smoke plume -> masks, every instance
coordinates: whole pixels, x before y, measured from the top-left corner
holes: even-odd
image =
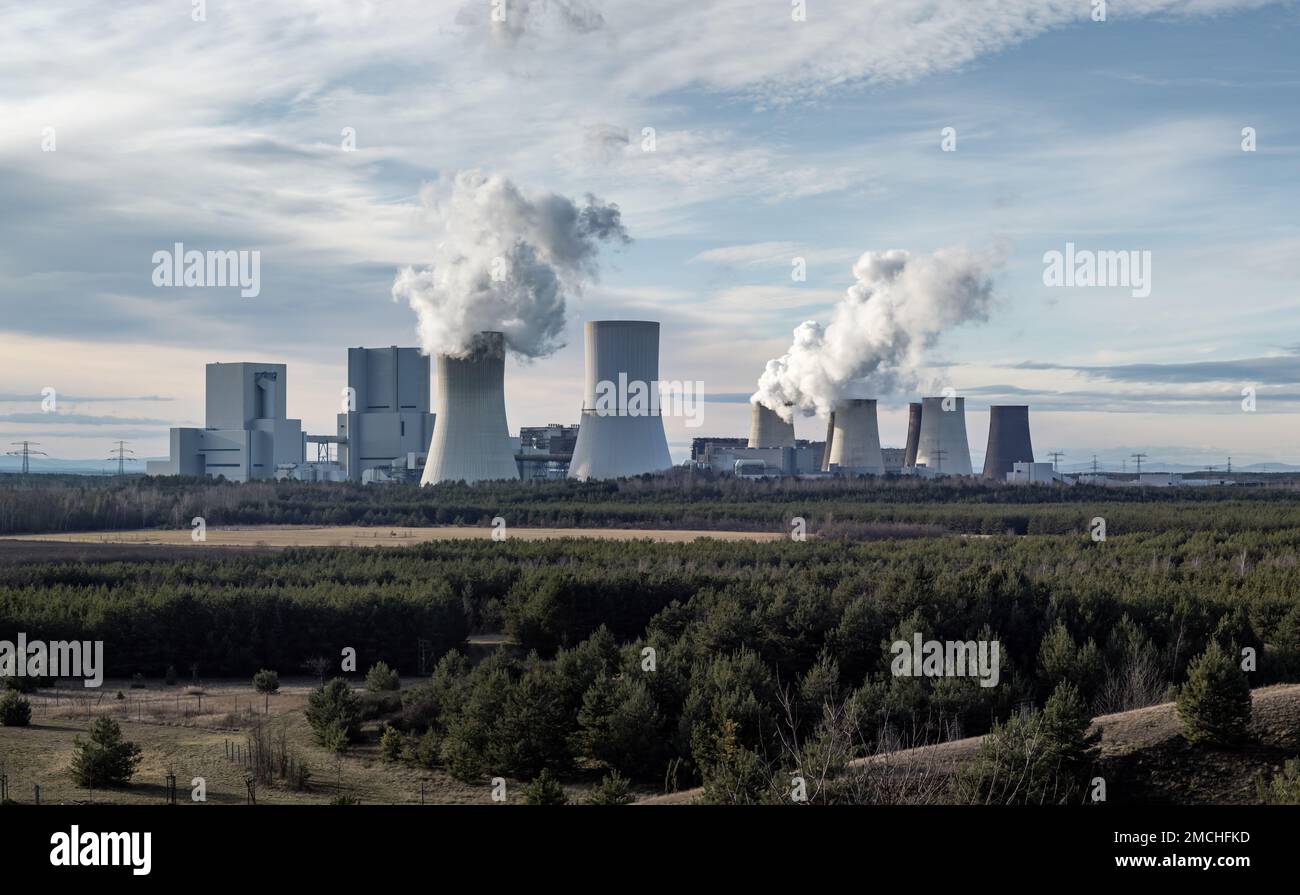
[[[1003,264],[1002,252],[978,252],[962,248],[945,248],[927,256],[914,256],[903,250],[864,253],[852,268],[856,281],[836,307],[828,325],[808,320],[795,329],[792,345],[786,355],[768,362],[751,400],[763,404],[789,420],[796,409],[805,415],[828,414],[842,399],[891,393],[912,383],[925,353],[949,329],[967,322],[985,320],[993,298],[992,272]]]
[[[502,331],[508,348],[517,355],[532,358],[547,356],[562,346],[566,296],[577,295],[597,274],[600,242],[629,242],[617,205],[602,203],[589,194],[582,205],[555,193],[529,199],[508,179],[471,170],[456,175],[449,195],[425,194],[440,236],[429,267],[419,270],[407,267],[398,274],[392,288],[393,300],[405,300],[417,313],[420,342],[427,353],[465,356],[479,331]]]

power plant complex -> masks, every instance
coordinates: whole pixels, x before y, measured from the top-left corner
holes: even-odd
[[[584,324],[585,376],[579,423],[524,427],[512,438],[507,422],[505,396],[506,339],[502,332],[479,332],[464,351],[431,358],[412,347],[348,348],[347,381],[334,435],[304,434],[300,420],[287,418],[287,367],[279,363],[210,363],[206,369],[206,427],[170,429],[170,459],[148,462],[148,474],[222,476],[233,481],[285,478],[363,482],[416,481],[422,483],[555,479],[605,480],[663,472],[673,466],[664,427],[659,361],[660,325],[654,321],[604,320]],[[963,398],[950,394],[909,403],[905,448],[882,448],[876,398],[850,398],[839,401],[829,415],[824,443],[797,439],[793,422],[759,401],[751,401],[749,437],[695,438],[688,465],[738,477],[905,475],[973,475]],[[1035,463],[1026,405],[991,405],[983,477],[1025,483],[1057,481],[1052,464]]]

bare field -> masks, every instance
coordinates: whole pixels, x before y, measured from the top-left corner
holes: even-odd
[[[490,784],[467,785],[439,769],[431,770],[383,759],[375,742],[378,722],[366,723],[362,743],[353,746],[341,761],[315,743],[302,711],[317,681],[308,677],[282,680],[280,692],[267,700],[246,681],[224,681],[166,686],[161,681],[149,680],[145,689],[131,689],[128,680],[107,680],[96,690],[65,687],[28,695],[34,711],[30,727],[0,727],[0,773],[6,774],[9,799],[31,805],[39,784],[41,804],[157,804],[166,801],[166,777],[170,771],[177,777],[177,804],[191,804],[191,780],[205,778],[208,804],[245,804],[248,798],[243,761],[249,729],[261,720],[275,739],[283,728],[288,747],[312,772],[307,790],[298,792],[283,784],[256,787],[256,804],[325,804],[340,792],[368,804],[421,804],[421,783],[425,804],[492,804]],[[90,791],[75,784],[69,773],[76,736],[86,738],[94,718],[105,713],[120,723],[124,737],[142,748],[144,757],[131,784],[123,789]],[[507,783],[507,802],[521,804],[526,782]],[[568,786],[572,800],[581,800],[584,786]]]
[[[437,541],[476,539],[491,539],[494,528],[481,526],[400,527],[394,526],[250,526],[207,529],[204,545],[240,547],[350,547],[405,546]],[[788,536],[781,532],[578,528],[535,528],[511,527],[506,530],[508,539],[545,540],[569,538],[627,541],[687,542],[705,538],[723,541],[776,541]],[[8,540],[71,543],[195,546],[190,529],[83,532],[9,536]]]

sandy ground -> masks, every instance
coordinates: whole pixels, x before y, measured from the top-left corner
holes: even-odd
[[[374,526],[250,526],[234,528],[208,528],[205,545],[256,547],[296,547],[309,546],[342,547],[404,546],[436,541],[492,538],[493,528],[478,526],[410,527]],[[523,540],[578,538],[624,541],[631,540],[651,540],[661,542],[687,542],[705,538],[726,541],[776,541],[787,536],[782,532],[661,530],[583,528],[579,529],[510,527],[506,531],[506,537]],[[195,545],[191,530],[185,529],[84,532],[10,536],[10,540],[79,543],[170,545]]]

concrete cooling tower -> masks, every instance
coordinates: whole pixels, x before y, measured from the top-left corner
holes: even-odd
[[[828,417],[827,432],[824,445],[821,466],[822,471],[829,471],[831,451],[833,446],[835,423],[835,412],[832,410]]]
[[[426,485],[446,481],[474,482],[484,480],[517,479],[519,474],[508,432],[504,396],[504,335],[499,332],[484,332],[477,335],[469,353],[465,358],[437,355],[437,378],[436,420],[421,484]]]
[[[653,321],[591,321],[584,324],[586,380],[581,418],[568,475],[581,480],[626,477],[665,470],[672,466],[658,403],[658,368],[659,324]],[[646,406],[653,394],[654,408]]]
[[[930,470],[944,474],[957,475],[972,475],[972,470],[964,414],[964,398],[925,397],[922,401],[921,421],[916,460],[916,464],[925,466]],[[945,410],[943,406],[946,400],[952,402],[952,410]]]
[[[1004,481],[1016,462],[1034,462],[1030,433],[1027,405],[995,405],[990,407],[990,427],[983,471],[983,476]]]
[[[774,410],[754,401],[751,405],[751,427],[748,444],[749,448],[795,447],[796,443],[793,421],[787,423]]]
[[[908,467],[915,466],[919,443],[923,405],[919,403],[909,403],[909,419],[904,461],[903,466]]]
[[[839,466],[840,471],[858,474],[884,475],[884,467],[877,418],[877,401],[873,399],[849,399],[837,405],[834,414],[834,426],[831,449],[829,455],[829,466]]]

